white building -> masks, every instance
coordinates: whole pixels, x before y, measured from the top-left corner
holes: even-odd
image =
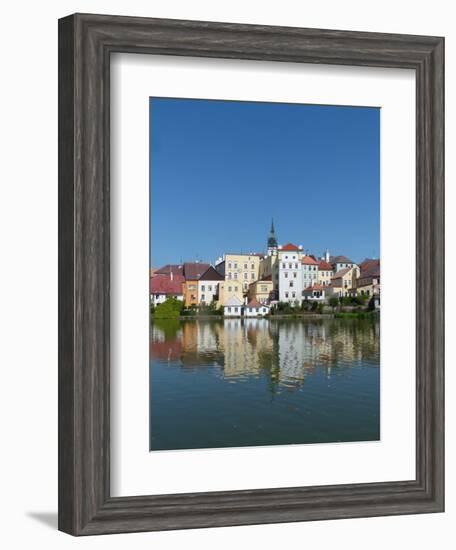
[[[302,256],[301,262],[302,264],[302,288],[305,289],[312,286],[318,282],[318,261],[311,256]]]
[[[270,309],[268,305],[260,303],[255,299],[252,299],[244,308],[244,317],[256,317],[263,316],[269,314]]]
[[[291,304],[300,304],[302,300],[303,281],[302,274],[302,246],[297,246],[291,243],[289,243],[283,246],[279,246],[277,254],[278,254],[277,264],[279,277],[278,278],[279,302],[287,302]]]
[[[224,281],[224,277],[214,269],[211,265],[201,276],[197,281],[198,287],[198,304],[203,305],[208,305],[215,301],[217,303],[219,299],[219,285]]]
[[[240,317],[243,312],[243,302],[235,296],[231,296],[224,305],[224,316],[229,317]]]

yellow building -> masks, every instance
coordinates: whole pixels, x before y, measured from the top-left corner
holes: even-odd
[[[223,261],[216,265],[217,270],[224,278],[224,282],[221,289],[222,297],[221,302],[223,304],[233,296],[235,296],[242,301],[244,297],[248,294],[249,285],[253,282],[257,281],[259,277],[259,266],[262,255],[258,254],[225,254]]]
[[[322,260],[318,262],[318,274],[317,283],[323,286],[328,286],[331,284],[331,280],[333,275],[333,270],[332,265],[327,262]]]
[[[271,294],[273,290],[273,285],[272,278],[273,277],[269,276],[254,282],[249,285],[248,294],[248,300],[256,300],[261,303],[269,302]]]
[[[331,286],[335,295],[339,296],[348,296],[352,288],[356,287],[356,282],[359,276],[360,271],[358,267],[355,265],[352,267],[342,269],[335,273],[331,280]]]

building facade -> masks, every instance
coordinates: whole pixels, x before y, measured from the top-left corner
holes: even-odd
[[[219,307],[220,303],[220,285],[224,280],[223,276],[214,269],[211,265],[201,276],[198,280],[197,284],[198,286],[198,305],[208,305],[215,303],[216,307]]]
[[[303,279],[302,276],[302,246],[297,246],[291,243],[289,243],[283,246],[279,246],[278,251],[278,258],[277,262],[278,270],[278,298],[280,302],[287,302],[291,304],[298,304],[302,302]]]
[[[312,256],[308,255],[304,255],[301,260],[302,266],[302,278],[303,280],[302,285],[303,289],[304,289],[317,283],[318,281],[318,261]]]

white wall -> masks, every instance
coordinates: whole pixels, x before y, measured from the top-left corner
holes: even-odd
[[[447,472],[447,513],[443,514],[189,531],[96,537],[77,540],[56,531],[57,475],[57,41],[57,18],[76,11],[102,13],[358,30],[446,35],[447,136],[446,151],[455,149],[456,34],[452,4],[446,0],[431,2],[386,0],[373,6],[370,2],[327,0],[323,2],[244,0],[215,2],[199,0],[112,1],[89,0],[57,2],[10,2],[3,5],[1,43],[2,64],[0,113],[2,144],[0,215],[1,257],[0,281],[2,290],[0,363],[4,379],[0,387],[2,467],[0,471],[2,532],[0,537],[5,548],[37,547],[49,549],[86,548],[112,549],[123,548],[210,548],[229,549],[254,545],[263,549],[292,545],[325,548],[375,549],[396,548],[400,541],[413,549],[450,548],[454,545],[453,525],[456,519],[455,488],[456,475],[450,466]],[[447,399],[447,464],[456,463],[455,430],[456,399]],[[448,216],[447,228],[448,274],[455,272],[454,240],[451,236],[456,234],[456,216]],[[455,389],[456,372],[452,367],[451,353],[447,370],[447,389],[450,397]],[[447,154],[447,182],[456,181],[454,155]],[[456,187],[448,185],[447,190],[447,211],[454,212]],[[456,329],[453,319],[448,319],[448,342]],[[455,310],[455,294],[449,296],[448,311]]]

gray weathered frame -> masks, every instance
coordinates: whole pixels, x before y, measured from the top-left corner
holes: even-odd
[[[437,512],[444,510],[444,91],[444,38],[433,37],[140,18],[76,14],[59,20],[59,529],[74,535],[82,535],[386,515]],[[223,58],[406,68],[416,70],[416,227],[417,231],[416,288],[416,480],[393,482],[113,498],[110,494],[110,402],[109,379],[110,355],[110,269],[109,154],[110,53],[114,52],[146,53]]]

